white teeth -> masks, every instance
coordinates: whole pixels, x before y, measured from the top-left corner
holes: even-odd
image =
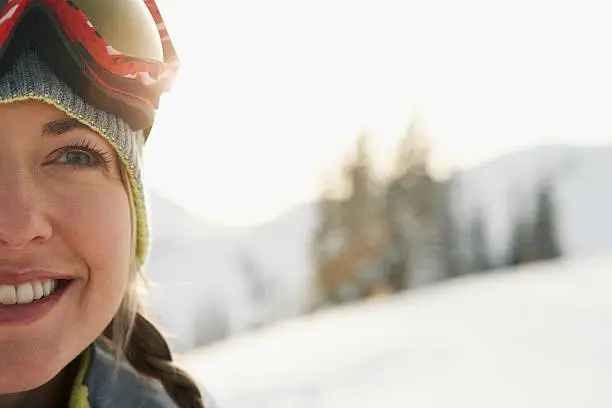
[[[11,285],[0,285],[0,303],[6,305],[15,304],[17,300],[16,291],[15,287]]]
[[[47,296],[51,293],[52,289],[52,281],[50,280],[46,280],[42,282],[43,288],[43,296]]]
[[[31,303],[34,298],[34,293],[33,288],[31,283],[24,283],[17,286],[17,303],[20,304]]]
[[[37,300],[43,297],[44,293],[43,284],[41,281],[33,281],[32,284],[34,299]]]
[[[8,305],[32,303],[35,300],[48,296],[55,291],[57,284],[57,280],[47,279],[23,283],[17,286],[11,285],[0,285],[0,304]]]

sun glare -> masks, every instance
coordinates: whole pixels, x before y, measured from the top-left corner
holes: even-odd
[[[609,111],[612,106],[612,62],[605,53],[612,29],[593,4],[542,1],[492,2],[474,0],[418,2],[317,0],[306,2],[224,0],[202,2],[186,7],[178,2],[164,0],[162,8],[184,64],[174,90],[164,102],[146,157],[151,184],[206,218],[227,224],[249,224],[268,219],[298,202],[311,199],[322,175],[344,156],[361,130],[372,133],[378,167],[386,170],[393,160],[394,146],[407,127],[414,107],[418,105],[435,148],[438,167],[469,167],[491,157],[521,147],[550,142],[608,142],[612,133]]]

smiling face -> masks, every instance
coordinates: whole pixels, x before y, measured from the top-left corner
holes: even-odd
[[[51,105],[33,102],[0,105],[0,368],[0,395],[35,388],[50,380],[97,338],[115,315],[126,290],[131,254],[130,203],[122,180],[119,161],[113,148],[98,134],[70,119]]]

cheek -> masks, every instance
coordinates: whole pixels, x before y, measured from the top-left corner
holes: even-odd
[[[54,230],[55,235],[72,254],[87,266],[88,273],[83,280],[84,285],[80,300],[86,312],[90,307],[104,309],[106,314],[115,312],[124,293],[127,281],[131,254],[131,226],[129,201],[122,184],[114,183],[112,187],[80,189],[78,192],[66,191],[54,201],[61,204],[52,212],[56,215]]]

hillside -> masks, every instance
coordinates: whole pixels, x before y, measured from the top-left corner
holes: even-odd
[[[222,343],[180,356],[183,363],[212,394],[223,408],[263,407],[322,408],[383,406],[389,408],[419,407],[444,408],[451,406],[477,408],[494,407],[575,407],[604,408],[612,404],[609,382],[612,371],[610,347],[612,340],[612,299],[610,295],[612,258],[603,257],[538,264],[501,271],[497,274],[471,276],[385,299],[341,307],[270,326],[256,333],[239,336]]]

